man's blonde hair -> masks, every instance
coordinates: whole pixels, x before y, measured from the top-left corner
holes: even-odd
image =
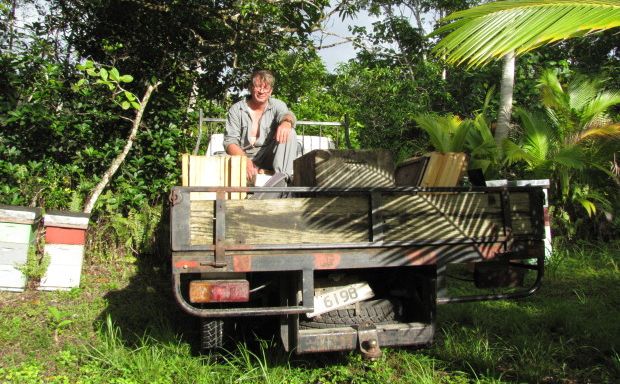
[[[257,70],[252,73],[250,80],[250,89],[254,87],[255,82],[257,79],[260,83],[259,84],[265,83],[271,87],[272,88],[274,87],[275,83],[275,77],[271,71],[267,70]]]

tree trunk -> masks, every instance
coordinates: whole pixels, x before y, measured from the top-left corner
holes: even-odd
[[[132,129],[122,152],[113,160],[109,167],[103,175],[101,180],[93,190],[86,202],[83,211],[85,213],[90,214],[100,195],[125,159],[135,140],[145,110],[152,93],[161,84],[160,82],[150,85],[149,85],[140,103],[140,107],[136,112],[135,118],[132,123]]]
[[[9,39],[8,44],[8,52],[12,52],[13,50],[13,42],[14,36],[15,30],[14,32],[15,26],[16,16],[17,0],[12,0],[11,3],[11,8],[8,19],[8,35]]]
[[[501,143],[507,138],[509,133],[512,110],[515,69],[515,56],[513,51],[504,56],[503,61],[503,70],[500,91],[500,97],[498,118],[494,138],[501,151]]]

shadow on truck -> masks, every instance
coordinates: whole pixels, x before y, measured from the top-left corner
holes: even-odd
[[[424,346],[432,342],[436,327],[436,304],[526,297],[539,289],[544,263],[543,192],[539,187],[463,188],[378,187],[365,188],[293,187],[284,188],[175,187],[172,193],[171,219],[173,292],[179,305],[188,313],[201,318],[201,346],[205,349],[219,348],[230,334],[240,332],[240,319],[269,319],[270,324],[279,324],[279,335],[285,350],[296,353],[359,350],[369,358],[379,357],[382,346]],[[531,286],[500,293],[480,294],[452,297],[445,292],[445,267],[455,263],[471,263],[472,276],[479,287],[521,285],[506,277],[517,271],[533,270],[537,276]],[[227,200],[227,193],[290,193],[292,198],[265,200]],[[192,199],[192,194],[215,193],[215,200]]]

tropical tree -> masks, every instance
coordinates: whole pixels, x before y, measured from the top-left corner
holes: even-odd
[[[452,31],[440,41],[434,49],[437,54],[445,57],[447,62],[455,64],[465,63],[470,66],[479,66],[487,64],[492,60],[501,58],[513,51],[517,56],[546,44],[586,35],[620,26],[620,3],[616,0],[508,0],[484,4],[467,10],[455,12],[446,17],[443,21],[452,22],[435,30],[432,35],[438,35]]]
[[[611,200],[618,197],[613,195],[620,184],[617,174],[612,171],[615,165],[614,155],[618,150],[620,142],[620,123],[614,122],[609,114],[611,108],[620,104],[620,93],[602,90],[603,81],[577,78],[564,87],[554,72],[546,71],[539,81],[542,102],[546,111],[546,115],[520,109],[516,112],[523,130],[523,138],[518,142],[504,141],[504,151],[508,163],[524,162],[529,175],[538,178],[552,177],[557,197],[559,213],[567,222],[574,221],[578,215],[575,206],[581,206],[590,217],[596,214],[598,208],[611,212]],[[607,181],[602,185],[596,186],[597,177]],[[604,187],[609,185],[609,176],[615,182],[611,189]],[[607,177],[601,178],[601,173]]]
[[[455,12],[446,17],[443,21],[452,22],[435,30],[432,35],[439,35],[450,31],[434,48],[434,52],[445,59],[448,63],[472,66],[482,66],[495,59],[504,58],[505,64],[501,87],[499,116],[495,138],[499,145],[508,135],[512,103],[515,57],[544,45],[571,38],[578,37],[620,26],[620,3],[615,0],[509,0],[484,4],[467,10]]]

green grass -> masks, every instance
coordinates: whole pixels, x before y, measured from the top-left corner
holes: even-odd
[[[126,257],[88,264],[83,275],[82,288],[66,292],[48,292],[0,293],[0,383],[360,383],[620,383],[620,242],[606,244],[573,244],[557,251],[548,267],[542,292],[525,300],[445,305],[438,309],[438,329],[435,345],[425,349],[385,349],[380,361],[366,362],[358,353],[340,353],[296,356],[284,353],[276,339],[250,340],[216,356],[203,356],[197,353],[198,321],[180,312],[171,295],[169,279],[164,267],[159,268],[146,257],[137,258],[140,264],[131,263]]]

